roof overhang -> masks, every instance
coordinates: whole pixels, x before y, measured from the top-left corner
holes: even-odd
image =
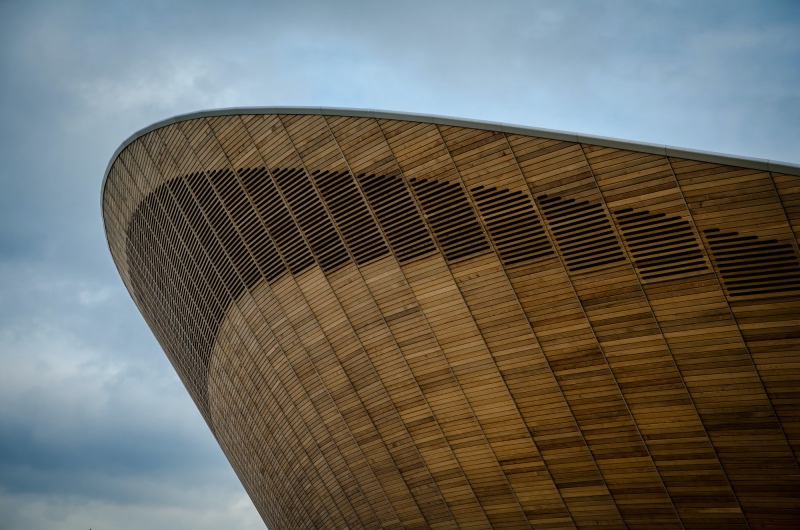
[[[237,107],[205,110],[177,115],[157,122],[141,129],[123,141],[111,157],[104,174],[101,190],[101,201],[109,171],[119,154],[130,144],[140,137],[154,130],[176,123],[200,118],[222,116],[255,114],[276,115],[274,114],[340,116],[397,120],[454,126],[574,142],[695,160],[800,176],[800,165],[766,159],[755,158],[642,142],[549,129],[502,123],[442,116],[370,109],[323,107],[290,107],[272,106],[268,107]]]

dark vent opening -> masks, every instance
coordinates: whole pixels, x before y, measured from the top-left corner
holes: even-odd
[[[287,263],[292,274],[299,274],[314,265],[315,261],[278,191],[273,180],[264,167],[262,171],[251,172],[242,174],[242,182],[245,190],[251,198],[255,206],[257,212]]]
[[[644,280],[652,280],[663,279],[676,275],[702,272],[708,270],[702,250],[689,222],[678,216],[668,217],[666,213],[652,213],[648,210],[635,211],[632,207],[614,212],[623,237],[629,248],[636,268]]]
[[[291,208],[297,222],[308,240],[312,252],[318,261],[323,271],[331,271],[349,261],[350,257],[339,235],[336,231],[307,174],[303,169],[284,169],[273,170],[273,175]]]
[[[232,267],[212,229],[211,220],[221,226],[224,218],[215,211],[213,191],[203,186],[211,186],[201,172],[186,176],[198,187],[198,195],[213,210],[205,215],[182,178],[176,178],[156,189],[139,206],[132,216],[128,229],[127,251],[133,290],[150,322],[169,322],[169,328],[156,332],[173,362],[182,365],[186,384],[194,389],[202,409],[207,411],[207,374],[211,351],[219,328],[228,306],[244,290],[244,284],[236,278],[236,268],[241,266],[252,282],[260,277],[241,259]]]
[[[176,197],[189,222],[219,273],[228,291],[233,293],[240,292],[243,287],[237,275],[237,270],[244,277],[258,274],[250,269],[244,258],[246,250],[241,239],[235,236],[233,228],[204,173],[200,172],[186,176],[186,184],[194,196],[188,193]],[[229,259],[225,252],[230,252],[230,259],[235,267],[226,266]]]
[[[500,257],[506,266],[553,255],[553,249],[530,199],[520,191],[515,191],[479,186],[471,190],[477,206]]]
[[[467,197],[459,184],[425,179],[410,179],[411,183],[436,237],[447,260],[451,261],[490,250],[490,248]]]
[[[254,200],[248,210],[244,208],[231,210],[235,222],[239,225],[247,243],[253,254],[257,264],[267,281],[271,282],[277,279],[286,271],[286,267],[275,245],[269,236],[262,221],[253,207]],[[247,170],[239,170],[240,179],[246,191],[246,182],[256,183],[269,178],[264,167]],[[246,202],[251,202],[252,198],[242,194]],[[224,199],[227,205],[228,199]]]
[[[780,293],[800,291],[800,262],[792,245],[787,243],[781,243],[774,239],[762,239],[754,235],[742,236],[737,232],[724,233],[717,229],[709,229],[704,232],[724,284],[731,297]]]
[[[572,271],[579,271],[623,261],[625,257],[614,232],[609,219],[601,205],[587,201],[578,202],[573,199],[565,199],[540,195],[536,200],[560,249],[568,268]]]
[[[434,244],[407,188],[400,177],[392,176],[381,176],[360,174],[358,178],[369,203],[375,213],[392,249],[400,262],[406,262],[434,251]]]
[[[232,171],[217,171],[210,174],[210,179],[220,196],[222,203],[229,214],[242,237],[246,246],[262,275],[269,281],[276,279],[284,272],[285,268],[279,254],[252,205],[248,196],[243,190],[239,180]],[[266,178],[266,168],[246,170],[239,173],[262,178]],[[248,288],[252,287],[259,278],[246,277],[245,282]]]
[[[328,206],[333,217],[338,225],[347,244],[356,261],[360,265],[388,254],[389,250],[386,246],[375,223],[366,206],[352,175],[348,172],[315,172],[315,180],[324,200]]]

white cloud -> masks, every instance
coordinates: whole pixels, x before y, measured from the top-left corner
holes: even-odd
[[[254,530],[265,529],[264,525],[245,493],[231,494],[222,497],[194,499],[193,504],[178,506],[116,503],[69,495],[42,495],[16,494],[0,491],[0,527],[9,530],[59,528],[65,529],[140,530],[218,530],[222,528],[234,528],[242,530]]]
[[[83,305],[93,306],[102,304],[110,298],[111,294],[111,289],[105,286],[98,289],[83,289],[78,292],[79,301]]]

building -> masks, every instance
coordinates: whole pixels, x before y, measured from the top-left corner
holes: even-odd
[[[258,108],[201,112],[156,123],[125,141],[110,162],[103,188],[103,214],[109,246],[123,280],[270,529],[331,528],[786,528],[800,522],[800,252],[800,166],[517,126],[387,112],[309,108]]]

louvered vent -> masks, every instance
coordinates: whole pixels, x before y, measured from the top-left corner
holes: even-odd
[[[410,179],[411,183],[446,258],[451,261],[474,254],[490,250],[487,240],[463,190],[459,184],[425,179]]]
[[[275,179],[289,204],[298,224],[308,240],[314,255],[324,271],[332,270],[348,261],[350,257],[306,173],[303,169],[296,169],[278,168],[272,172]]]
[[[358,178],[369,203],[375,213],[382,228],[395,254],[400,262],[406,262],[435,250],[434,244],[416,207],[413,200],[401,178],[394,176],[385,176],[367,175],[361,174]]]
[[[800,290],[800,265],[792,244],[781,243],[774,239],[765,240],[754,236],[742,236],[737,232],[722,233],[719,229],[710,229],[704,231],[714,259],[720,272],[726,288],[730,296],[758,295],[772,293],[780,293]]]
[[[479,186],[472,189],[478,208],[503,262],[508,265],[552,255],[553,249],[530,200],[522,192]]]
[[[232,296],[239,296],[243,283],[228,277],[224,284],[218,275],[223,269],[233,270],[212,234],[211,227],[181,178],[177,178],[153,191],[138,207],[132,216],[128,227],[127,254],[132,285],[144,313],[150,316],[149,322],[169,322],[170,331],[161,333],[161,337],[171,337],[164,345],[175,363],[183,367],[186,384],[194,389],[202,407],[207,411],[207,373],[211,350],[220,323]],[[227,291],[228,286],[240,289],[231,293]]]
[[[195,173],[186,176],[186,185],[179,179],[174,179],[168,184],[181,210],[185,213],[189,225],[196,236],[200,244],[209,257],[200,261],[202,270],[210,276],[214,276],[214,270],[217,270],[223,285],[221,290],[216,284],[212,286],[213,292],[234,292],[238,291],[241,283],[237,277],[237,270],[225,262],[232,263],[225,254],[225,250],[214,232],[210,218],[198,207],[204,204],[207,209],[211,199],[209,195],[213,193],[209,186],[203,186],[206,177],[201,173]],[[200,192],[199,197],[196,192]]]
[[[565,199],[543,195],[536,198],[570,270],[577,271],[625,260],[625,258],[605,211],[600,204],[592,204],[587,201],[576,202],[575,199]]]
[[[707,266],[697,239],[688,221],[682,219],[678,216],[669,217],[664,213],[651,213],[647,210],[635,211],[632,207],[615,212],[616,219],[633,257],[636,267],[645,281],[676,275],[707,270]]]
[[[359,265],[386,255],[389,251],[371,214],[366,206],[350,172],[332,172],[324,171],[313,175],[324,200],[327,204],[334,219],[339,226],[343,236],[354,258]]]
[[[285,272],[286,268],[274,244],[269,236],[256,212],[253,208],[252,203],[248,196],[240,190],[235,191],[233,187],[228,187],[229,193],[225,193],[221,190],[223,202],[236,223],[256,261],[257,265],[268,282],[274,281]],[[238,171],[241,182],[250,179],[267,179],[266,169],[262,167]]]
[[[250,172],[245,172],[241,175],[243,186],[252,199],[260,216],[293,274],[299,274],[314,265],[315,261],[296,225],[288,211],[272,179],[267,173],[266,168]]]
[[[234,268],[226,267],[222,270],[230,291],[235,292],[240,290],[238,284],[240,280],[236,277],[237,273],[247,286],[254,285],[261,276],[245,245],[243,240],[238,234],[225,209],[219,199],[210,181],[203,172],[197,172],[187,177],[186,181],[207,219],[212,230],[203,233],[204,245],[212,249],[212,244],[204,239],[215,239],[220,243],[214,246],[216,252],[216,246],[220,246],[222,250],[234,264]],[[234,186],[238,188],[238,184],[229,171],[217,172],[219,182],[226,186]],[[220,256],[221,261],[226,257]]]
[[[251,204],[249,198],[243,191],[239,181],[231,170],[210,172],[209,177],[220,198],[225,209],[229,214],[242,237],[252,257],[256,261],[256,265],[267,281],[272,281],[281,275],[285,269],[278,253]],[[249,278],[247,284],[249,289],[254,285]],[[256,172],[256,168],[245,171],[239,173]]]

